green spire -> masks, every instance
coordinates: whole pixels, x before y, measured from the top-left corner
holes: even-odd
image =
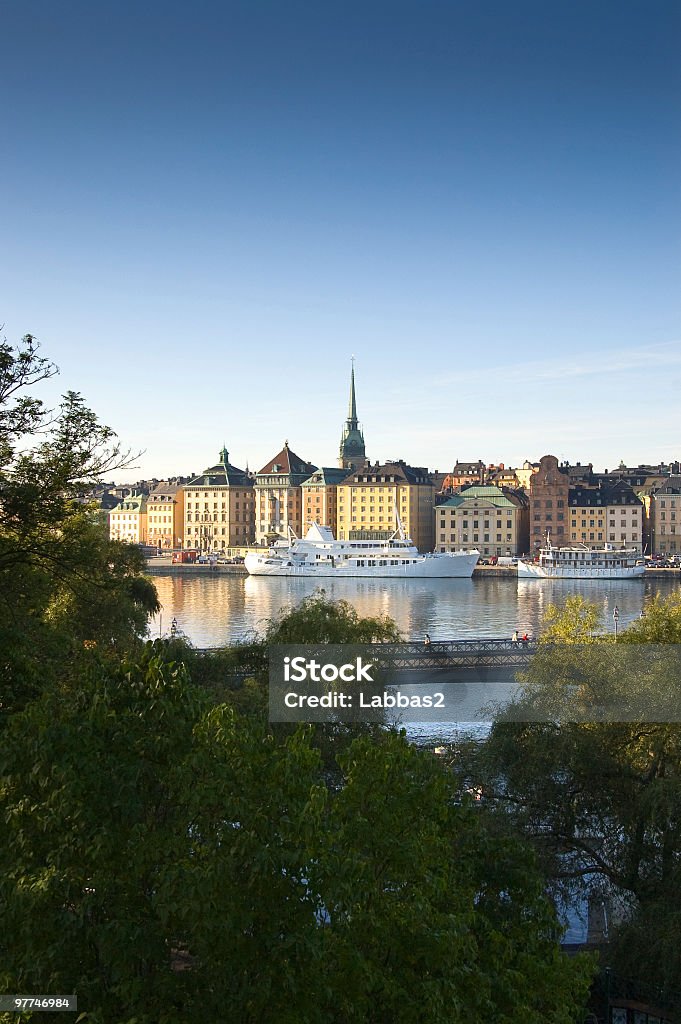
[[[339,466],[343,468],[354,468],[365,463],[365,448],[363,435],[360,429],[357,416],[356,403],[354,369],[354,355],[352,361],[350,394],[348,414],[341,440],[339,454]]]
[[[355,385],[354,370],[354,355],[351,361],[351,384],[347,424],[349,429],[357,430],[358,426],[356,407]]]

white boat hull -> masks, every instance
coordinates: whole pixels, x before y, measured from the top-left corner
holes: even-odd
[[[632,579],[644,577],[645,565],[621,566],[596,566],[586,565],[582,567],[578,566],[561,565],[548,568],[537,564],[524,562],[520,559],[517,566],[519,579],[591,579],[595,580],[610,579]]]
[[[329,578],[429,578],[470,578],[479,558],[479,553],[461,552],[420,555],[404,563],[368,566],[351,564],[350,560],[333,564],[327,561],[319,562],[294,562],[269,556],[265,554],[251,553],[246,556],[244,566],[251,575],[266,576]],[[389,563],[391,558],[380,558]]]

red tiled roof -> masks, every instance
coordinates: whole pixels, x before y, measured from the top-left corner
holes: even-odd
[[[258,475],[278,473],[304,474],[309,475],[315,471],[317,467],[312,464],[305,461],[297,455],[285,444],[282,450],[261,469],[258,471]],[[280,467],[275,470],[275,466]]]

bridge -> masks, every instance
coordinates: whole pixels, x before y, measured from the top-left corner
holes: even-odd
[[[391,643],[351,645],[371,650],[372,656],[381,665],[388,668],[430,673],[434,670],[502,668],[514,671],[526,668],[538,648],[537,640],[522,641],[505,638],[478,638],[446,641]],[[228,671],[232,674],[242,676],[268,670],[267,651],[262,653],[245,646],[242,651],[236,646],[231,648],[235,661]],[[207,656],[218,653],[222,648],[200,648],[195,653]],[[324,647],[322,644],[301,644],[295,646]]]
[[[507,638],[479,638],[475,639],[448,641],[433,641],[429,644],[419,643],[410,643],[383,645],[373,645],[379,661],[387,660],[393,667],[420,670],[466,667],[490,667],[525,668],[539,647],[537,641],[514,641]],[[384,654],[382,648],[389,648]]]

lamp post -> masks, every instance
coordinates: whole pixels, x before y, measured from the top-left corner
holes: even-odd
[[[615,628],[615,635],[617,639],[618,631],[619,613],[619,609],[616,604],[613,610],[613,617]]]

